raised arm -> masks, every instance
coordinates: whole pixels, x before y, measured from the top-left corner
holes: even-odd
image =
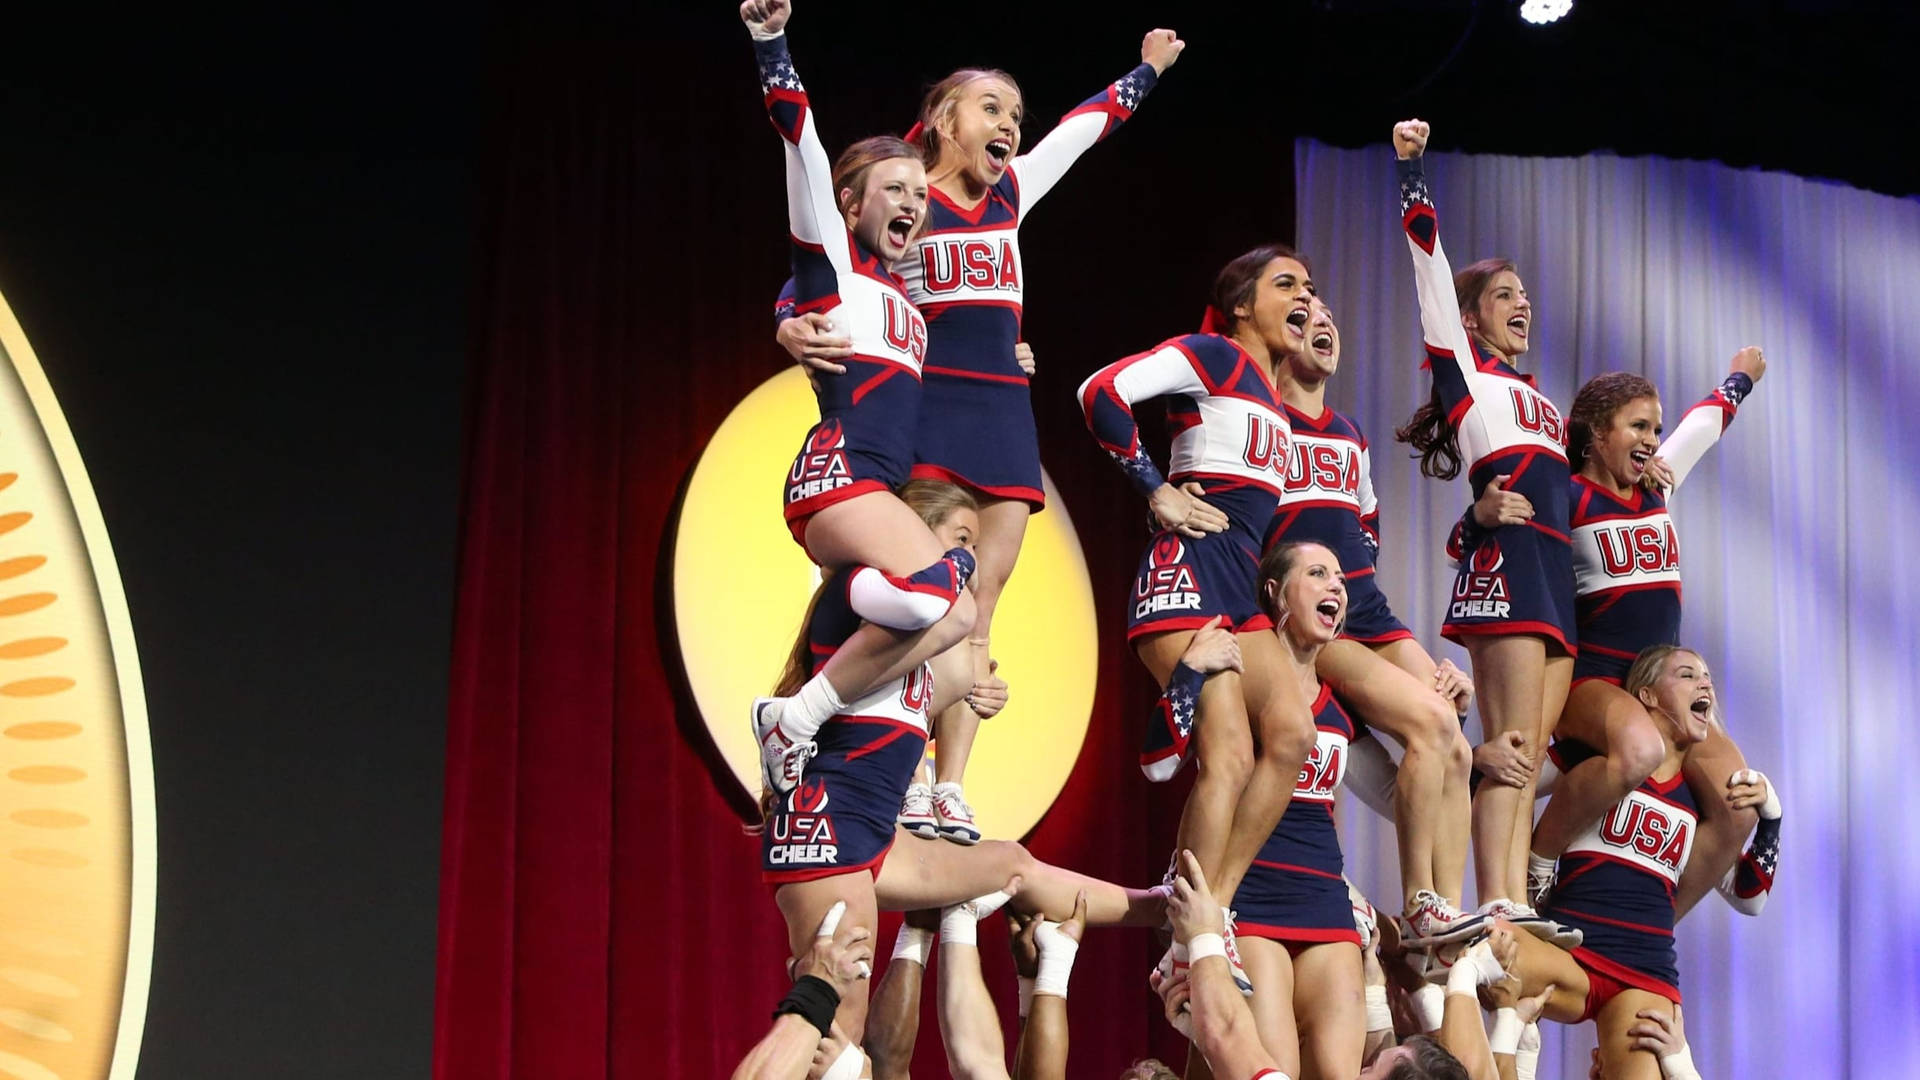
[[[753,41],[767,115],[786,145],[787,187],[790,228],[795,242],[823,248],[837,272],[851,272],[851,259],[846,244],[840,242],[844,230],[831,180],[831,162],[819,138],[808,98],[790,58],[784,28],[792,10],[788,0],[748,0],[739,8]]]
[[[1453,283],[1453,273],[1440,240],[1436,213],[1421,161],[1430,129],[1424,121],[1410,120],[1396,124],[1392,136],[1399,162],[1398,173],[1402,222],[1413,263],[1427,357],[1438,376],[1441,364],[1451,365],[1463,375],[1473,371],[1474,349],[1463,325]]]
[[[1072,967],[1085,932],[1086,896],[1084,889],[1078,895],[1073,913],[1066,922],[1055,922],[1036,917],[1022,931],[1022,935],[1031,934],[1038,960],[1030,984],[1023,978],[1022,1006],[1023,1029],[1016,1055],[1015,1080],[1066,1080],[1069,1040],[1066,998]]]
[[[1758,818],[1755,833],[1745,852],[1717,886],[1717,890],[1732,908],[1743,915],[1757,916],[1766,904],[1778,865],[1782,809],[1777,793],[1764,775],[1756,770],[1741,770],[1729,778],[1730,802],[1736,806],[1755,806]]]
[[[1672,473],[1671,490],[1677,489],[1696,464],[1717,441],[1735,416],[1738,407],[1764,374],[1766,363],[1762,350],[1755,345],[1739,350],[1733,360],[1731,373],[1717,388],[1688,410],[1669,436],[1662,442],[1656,454]]]
[[[1170,1021],[1183,1028],[1204,1055],[1214,1076],[1226,1080],[1285,1080],[1260,1040],[1251,1011],[1236,986],[1225,952],[1223,911],[1210,891],[1195,857],[1187,850],[1180,854],[1182,869],[1167,907],[1176,940],[1187,947],[1191,963],[1186,975],[1163,979],[1157,971],[1151,976],[1155,989],[1162,995]]]
[[[944,909],[939,939],[940,959],[937,975],[939,1024],[951,1074],[959,1080],[1007,1080],[1005,1047],[997,1010],[985,983],[977,943],[977,922],[1005,904],[1018,889],[1020,878],[1013,879],[1005,889]]]
[[[1015,159],[1012,168],[1018,187],[1022,213],[1031,209],[1062,177],[1080,156],[1127,120],[1156,83],[1159,76],[1176,61],[1186,44],[1171,29],[1150,30],[1142,42],[1140,65],[1068,113],[1032,150]]]

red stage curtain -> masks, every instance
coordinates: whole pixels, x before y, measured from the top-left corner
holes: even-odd
[[[675,490],[728,410],[785,361],[771,341],[770,300],[785,270],[778,144],[760,112],[748,48],[725,4],[690,28],[545,36],[503,60],[482,167],[461,555],[449,719],[434,1060],[436,1078],[723,1076],[760,1033],[784,987],[782,922],[758,875],[756,847],[707,765],[708,749],[676,681],[677,656],[662,603]],[[1192,326],[1213,267],[1273,233],[1217,239],[1110,227],[1116,219],[1176,221],[1203,196],[1203,178],[1124,187],[1076,178],[1051,198],[1045,227],[1028,230],[1029,332],[1043,367],[1034,387],[1046,461],[1077,521],[1100,603],[1101,682],[1088,739],[1066,790],[1028,843],[1041,858],[1137,885],[1159,879],[1170,842],[1178,792],[1149,788],[1134,766],[1134,746],[1153,689],[1122,640],[1124,599],[1144,533],[1141,510],[1081,427],[1071,391],[1091,368]],[[1156,952],[1147,931],[1098,931],[1080,955],[1071,997],[1074,1075],[1112,1075],[1138,1055],[1181,1052],[1143,981]],[[1084,170],[1139,175],[1171,154],[1205,152],[1200,135],[1160,127],[1097,149]],[[1016,1036],[1003,920],[982,929],[989,979]],[[916,1075],[945,1075],[929,983]],[[1287,140],[1252,175],[1282,178],[1267,197],[1284,220]],[[1037,105],[1057,116],[1086,93],[1077,84],[1052,94],[1030,83]],[[778,514],[777,477],[767,477],[765,503],[741,506],[740,514]],[[1136,290],[1103,269],[1132,264],[1147,282]],[[885,957],[898,919],[888,917],[876,945]],[[815,93],[852,104],[855,87]]]

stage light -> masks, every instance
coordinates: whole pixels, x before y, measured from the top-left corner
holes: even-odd
[[[1573,6],[1573,0],[1523,0],[1519,9],[1520,17],[1527,22],[1536,25],[1544,25],[1552,23],[1567,15]]]

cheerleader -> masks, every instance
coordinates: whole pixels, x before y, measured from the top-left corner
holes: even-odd
[[[1286,247],[1268,244],[1233,259],[1215,278],[1206,331],[1185,335],[1101,369],[1079,387],[1080,402],[1090,430],[1146,500],[1159,528],[1143,555],[1128,607],[1128,638],[1161,685],[1164,745],[1143,755],[1143,766],[1154,779],[1170,779],[1186,758],[1187,740],[1193,737],[1199,771],[1178,827],[1179,848],[1192,850],[1222,898],[1229,898],[1284,812],[1302,763],[1315,743],[1312,717],[1259,601],[1256,583],[1261,537],[1274,511],[1287,466],[1289,431],[1271,380],[1283,355],[1304,347],[1313,292],[1308,266]],[[1164,478],[1141,443],[1133,407],[1151,398],[1165,398],[1172,439],[1169,476]],[[1191,481],[1206,485],[1205,500],[1182,489]],[[1242,988],[1251,988],[1232,956]]]
[[[1436,215],[1420,160],[1430,132],[1427,123],[1413,119],[1396,125],[1392,134],[1399,161],[1402,222],[1414,265],[1427,357],[1433,376],[1433,396],[1396,435],[1420,452],[1422,473],[1444,481],[1458,475],[1464,458],[1475,497],[1493,488],[1518,492],[1532,502],[1533,517],[1515,524],[1502,524],[1483,540],[1457,574],[1442,633],[1468,650],[1488,740],[1518,731],[1534,760],[1565,700],[1577,645],[1568,521],[1568,471],[1562,413],[1514,365],[1528,349],[1533,312],[1517,270],[1506,260],[1481,261],[1454,275],[1441,244]],[[1545,931],[1523,899],[1534,784],[1530,778],[1523,789],[1483,784],[1472,804],[1474,860],[1482,912]]]
[[[1288,541],[1269,549],[1260,565],[1259,592],[1285,659],[1285,674],[1315,711],[1316,741],[1301,770],[1285,813],[1253,862],[1234,897],[1239,953],[1256,988],[1251,1007],[1262,1041],[1287,1076],[1347,1077],[1359,1074],[1366,1031],[1361,943],[1344,877],[1344,863],[1333,816],[1334,795],[1343,779],[1354,723],[1315,671],[1320,656],[1339,636],[1349,609],[1349,596],[1339,557],[1320,543]]]
[[[1158,891],[1126,889],[1039,862],[1017,843],[987,840],[971,847],[914,841],[894,818],[925,751],[928,714],[957,702],[966,689],[939,691],[931,665],[922,662],[914,671],[845,706],[816,733],[817,751],[798,786],[783,794],[770,789],[763,795],[762,872],[787,923],[794,957],[810,949],[823,916],[837,904],[844,904],[846,925],[873,931],[879,910],[917,910],[978,901],[985,907],[1004,903],[1060,921],[1070,917],[1082,896],[1089,925],[1158,925],[1164,914],[1164,899]],[[905,632],[923,627],[938,607],[915,592],[889,589],[882,573],[868,566],[832,571],[816,593],[781,679],[779,693],[791,693],[812,673],[817,673],[866,621]],[[853,1045],[861,1042],[867,999],[863,991],[841,999],[835,1017]],[[961,551],[977,528],[976,512],[960,504],[942,518],[943,537]]]
[[[1726,380],[1685,415],[1670,438],[1661,443],[1661,408],[1656,388],[1636,374],[1613,373],[1590,380],[1577,394],[1569,418],[1569,457],[1580,469],[1571,479],[1572,530],[1581,652],[1575,663],[1573,685],[1555,734],[1596,751],[1559,780],[1552,802],[1534,829],[1528,881],[1530,900],[1537,905],[1551,885],[1554,862],[1570,841],[1628,792],[1638,787],[1662,760],[1662,743],[1654,719],[1621,686],[1634,657],[1649,647],[1679,640],[1682,600],[1677,534],[1666,504],[1706,451],[1713,446],[1766,369],[1764,355],[1756,346],[1738,351]],[[1683,915],[1733,863],[1756,816],[1730,810],[1716,795],[1747,762],[1719,725],[1687,757],[1687,780],[1700,800],[1701,826],[1679,908]],[[1471,515],[1464,523],[1469,529],[1481,523]]]
[[[908,139],[923,151],[930,187],[926,227],[897,266],[909,298],[927,319],[927,352],[912,475],[963,485],[979,500],[981,530],[971,633],[973,683],[995,680],[989,633],[999,597],[1016,564],[1029,516],[1045,507],[1039,449],[1030,397],[1031,355],[1020,341],[1025,270],[1017,234],[1027,215],[1084,153],[1124,123],[1186,47],[1173,30],[1155,29],[1144,35],[1138,66],[1069,112],[1048,135],[1023,154],[1024,99],[1014,78],[999,69],[961,69],[928,90]],[[961,785],[978,721],[988,715],[941,717],[932,801],[939,834],[962,842],[978,836]],[[845,323],[792,306],[777,335],[795,358],[822,372],[843,371]]]
[[[791,62],[783,30],[792,10],[787,0],[750,0],[739,9],[752,34],[768,115],[784,140],[796,300],[847,327],[854,349],[846,374],[819,380],[820,422],[809,431],[788,475],[784,511],[790,530],[812,559],[826,569],[862,565],[885,578],[889,589],[912,592],[940,608],[938,616],[909,634],[869,626],[836,645],[835,662],[799,688],[791,698],[759,699],[751,716],[766,787],[776,792],[792,791],[815,748],[812,736],[848,702],[911,673],[967,634],[974,603],[962,588],[975,560],[964,548],[943,553],[930,531],[893,492],[911,468],[926,333],[924,321],[891,271],[925,222],[926,180],[917,150],[900,139],[874,138],[855,143],[830,169],[804,89]]]
[[[1318,652],[1316,673],[1368,726],[1386,731],[1406,748],[1385,813],[1397,826],[1406,921],[1415,940],[1446,940],[1476,931],[1484,920],[1460,911],[1468,839],[1470,751],[1456,719],[1471,696],[1471,687],[1451,664],[1438,666],[1393,613],[1374,575],[1379,552],[1379,511],[1371,480],[1368,441],[1355,421],[1325,405],[1325,387],[1340,365],[1340,335],[1329,308],[1315,299],[1306,349],[1287,354],[1275,380],[1290,422],[1293,450],[1278,510],[1267,532],[1267,546],[1306,540],[1323,544],[1338,555],[1350,602],[1341,635]],[[1368,739],[1368,762],[1393,767],[1383,748]]]
[[[1658,767],[1570,845],[1563,861],[1564,871],[1543,914],[1583,932],[1583,943],[1568,953],[1521,935],[1517,940],[1515,961],[1507,967],[1517,979],[1496,991],[1495,1006],[1511,1005],[1513,997],[1537,994],[1552,984],[1542,1015],[1562,1023],[1596,1022],[1603,1071],[1608,1077],[1659,1076],[1659,1064],[1647,1050],[1636,1047],[1633,1026],[1648,1012],[1668,1016],[1681,1002],[1673,934],[1676,892],[1692,853],[1699,822],[1697,803],[1683,776],[1684,758],[1703,744],[1714,727],[1715,687],[1701,656],[1677,645],[1658,645],[1643,652],[1626,673],[1622,688],[1653,717],[1664,752]],[[1744,773],[1728,782],[1727,801],[1744,808],[1769,806],[1778,821],[1777,802],[1764,776]],[[1777,828],[1766,856],[1769,887],[1777,851]]]

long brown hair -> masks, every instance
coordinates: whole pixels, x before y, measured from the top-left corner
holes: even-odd
[[[1283,258],[1298,261],[1311,275],[1311,267],[1306,258],[1285,244],[1269,243],[1250,250],[1234,258],[1217,273],[1209,295],[1211,310],[1210,324],[1206,329],[1225,335],[1232,335],[1241,318],[1234,313],[1238,307],[1251,305],[1264,269],[1272,261]]]
[[[1627,372],[1614,372],[1595,377],[1582,386],[1575,397],[1568,415],[1568,458],[1574,469],[1578,470],[1597,435],[1603,435],[1610,430],[1616,413],[1633,401],[1643,398],[1659,399],[1657,389],[1642,376]]]
[[[1396,439],[1412,446],[1421,463],[1420,471],[1431,479],[1450,480],[1458,475],[1462,464],[1457,428],[1448,416],[1436,384],[1427,403],[1417,408],[1406,424],[1395,431]],[[1459,311],[1478,313],[1479,304],[1492,279],[1500,273],[1518,270],[1510,259],[1491,258],[1477,261],[1453,275]]]
[[[929,88],[923,100],[917,121],[909,137],[918,147],[926,165],[930,168],[937,164],[941,148],[946,139],[939,132],[940,123],[952,114],[962,92],[974,82],[990,78],[1004,81],[1024,103],[1024,96],[1015,80],[1005,71],[996,69],[964,68],[955,71]]]

